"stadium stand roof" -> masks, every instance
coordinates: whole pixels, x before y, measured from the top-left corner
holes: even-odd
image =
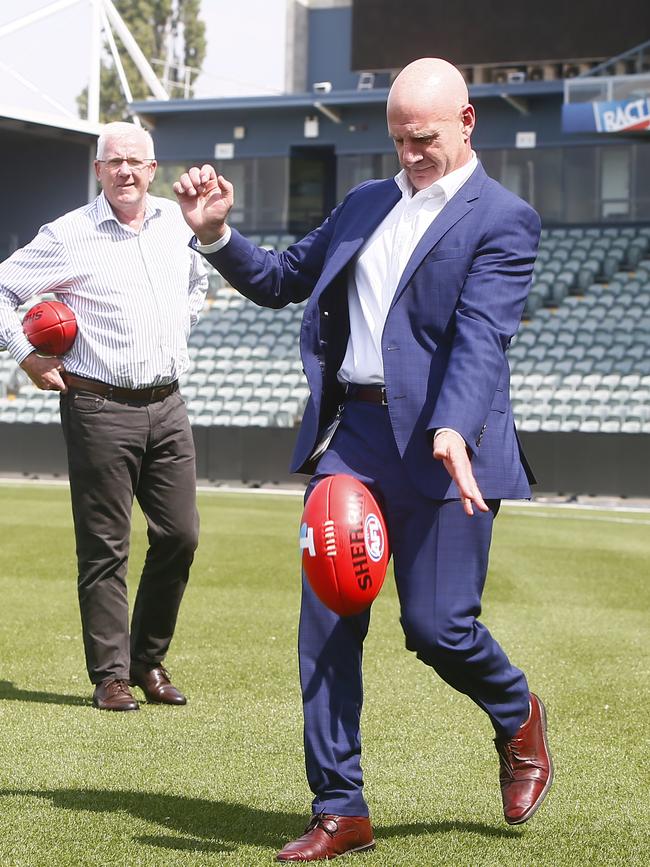
[[[66,137],[71,133],[94,137],[98,137],[102,125],[79,118],[66,118],[61,115],[57,115],[17,108],[16,106],[0,103],[0,129],[28,130],[35,132],[41,129],[44,134]]]

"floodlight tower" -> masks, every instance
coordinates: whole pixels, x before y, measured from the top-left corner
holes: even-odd
[[[102,37],[106,39],[114,62],[123,94],[135,123],[140,125],[140,120],[130,107],[133,101],[132,95],[114,37],[117,34],[140,74],[152,93],[158,100],[168,100],[169,96],[111,0],[54,0],[41,8],[1,27],[0,37],[6,36],[70,7],[83,3],[91,8],[90,57],[88,84],[87,121],[95,129],[100,122],[100,101]],[[69,117],[73,116],[57,102],[31,83],[23,76],[9,69],[11,74],[21,79],[23,83],[40,93],[44,100]],[[92,158],[89,165],[88,188],[89,201],[96,195],[96,183]]]

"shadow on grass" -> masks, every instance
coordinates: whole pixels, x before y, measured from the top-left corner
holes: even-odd
[[[12,682],[0,680],[0,701],[22,701],[53,704],[80,706],[85,706],[90,704],[90,700],[77,696],[19,689]]]
[[[139,843],[165,849],[183,851],[221,852],[232,851],[240,845],[280,848],[289,840],[300,835],[308,819],[307,815],[281,811],[264,811],[246,805],[148,792],[73,789],[47,790],[18,790],[0,789],[0,796],[27,796],[48,799],[55,808],[84,812],[128,813],[135,818],[156,824],[169,833],[137,836],[133,839]],[[381,840],[396,837],[420,836],[454,832],[479,834],[488,837],[515,837],[519,834],[511,829],[502,829],[479,823],[451,822],[431,822],[376,827],[376,837]],[[118,822],[123,828],[123,819]]]

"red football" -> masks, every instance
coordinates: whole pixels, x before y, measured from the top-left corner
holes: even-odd
[[[77,325],[75,316],[72,310],[64,304],[56,301],[43,301],[30,308],[23,318],[23,330],[27,338],[40,353],[51,356],[60,356],[69,350],[73,344],[77,333]]]
[[[322,602],[341,617],[360,613],[372,603],[382,587],[390,555],[384,518],[376,501],[366,486],[352,476],[336,474],[325,478],[316,485],[305,506],[301,520],[300,541],[303,569],[312,588]]]

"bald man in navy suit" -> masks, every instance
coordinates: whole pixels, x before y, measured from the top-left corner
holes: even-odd
[[[533,478],[517,438],[509,395],[508,344],[518,328],[530,284],[540,233],[538,213],[486,175],[470,145],[476,115],[460,72],[444,60],[426,57],[407,66],[395,80],[388,97],[387,122],[403,170],[393,179],[366,182],[353,189],[323,224],[283,253],[258,249],[225,222],[233,201],[233,187],[210,166],[194,167],[175,184],[175,191],[194,236],[193,245],[243,294],[261,306],[276,307],[307,300],[301,333],[301,354],[311,392],[297,440],[292,470],[313,473],[306,497],[321,478],[334,473],[350,473],[370,487],[384,507],[407,648],[486,712],[494,728],[505,820],[512,825],[526,822],[539,807],[553,780],[544,706],[479,618],[494,519],[502,498],[528,498]],[[313,861],[375,847],[361,771],[362,650],[370,612],[343,619],[324,607],[303,578],[299,654],[304,713],[307,778],[314,794],[311,819],[303,835],[278,853],[279,861]],[[331,439],[323,445],[323,433],[329,428]]]

